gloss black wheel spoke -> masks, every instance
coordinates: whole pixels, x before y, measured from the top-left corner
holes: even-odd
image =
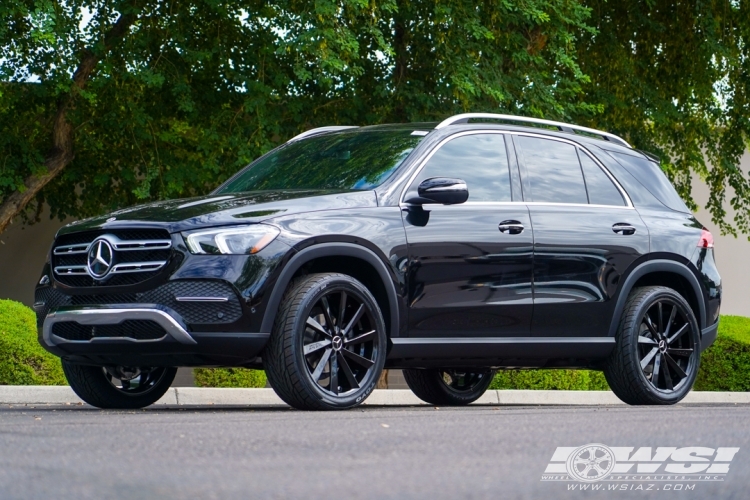
[[[654,326],[652,321],[647,312],[644,317],[644,321],[646,325],[652,334],[656,339],[661,339],[661,335],[657,330],[656,326]]]
[[[652,375],[652,382],[658,389],[659,378],[660,374],[661,358],[661,354],[657,354],[655,358],[653,370]]]
[[[348,358],[355,363],[364,368],[368,369],[374,365],[374,361],[372,361],[348,350],[344,349],[345,350],[340,351]]]
[[[658,317],[658,331],[661,335],[663,331],[664,333],[663,314],[663,305],[662,301],[657,303]]]
[[[640,344],[657,345],[658,343],[653,339],[646,337],[642,336],[638,336],[638,343]]]
[[[330,339],[326,338],[326,339],[308,344],[304,346],[303,351],[306,356],[323,348],[330,346],[332,342]]]
[[[688,332],[689,324],[687,323],[681,327],[672,337],[667,339],[667,344],[671,344],[676,340],[682,336],[687,330]]]
[[[361,318],[364,313],[364,308],[365,308],[364,304],[360,304],[359,308],[357,310],[352,318],[342,333],[345,338],[357,323]]]
[[[675,318],[677,310],[677,306],[676,305],[672,305],[672,307],[668,321],[664,331],[664,338],[669,339],[669,334]],[[670,343],[670,341],[667,342]]]
[[[308,317],[306,321],[307,326],[312,328],[319,333],[329,338],[333,337],[325,328],[312,317]]]
[[[339,389],[338,374],[339,368],[338,359],[338,355],[333,355],[330,360],[331,365],[329,390],[335,395],[339,395]]]
[[[352,389],[357,389],[360,387],[348,363],[342,354],[343,353],[339,352],[337,353],[338,363],[347,381]]]
[[[372,331],[359,335],[356,337],[346,340],[345,341],[345,345],[357,345],[374,339],[376,335],[376,331],[372,329]]]
[[[691,356],[694,351],[694,349],[690,348],[668,348],[666,352],[671,356],[687,357]]]
[[[321,298],[321,302],[325,320],[326,322],[327,330],[332,333],[334,332],[334,323],[331,316],[330,307],[327,299],[325,296]]]
[[[667,390],[673,390],[674,388],[672,377],[669,368],[669,362],[665,362],[662,367],[663,376],[666,386]],[[663,353],[662,358],[666,360],[667,356]]]
[[[321,376],[325,367],[328,362],[333,350],[329,348],[325,351],[323,355],[319,361],[315,369],[311,375],[312,379],[317,383]]]
[[[641,361],[641,368],[644,369],[646,368],[659,351],[660,350],[656,347],[655,347],[651,349],[651,350]]]
[[[681,379],[687,376],[687,374],[671,356],[665,352],[664,357],[667,363],[675,372]]]
[[[346,307],[347,295],[345,291],[341,291],[340,296],[337,325],[340,331],[343,328],[345,311]]]

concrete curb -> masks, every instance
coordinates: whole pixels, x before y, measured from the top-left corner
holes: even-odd
[[[605,405],[619,405],[623,404],[612,392],[606,391],[491,390],[486,392],[475,404],[486,405],[584,405],[588,406]],[[271,389],[211,388],[173,387],[155,404],[160,405],[214,405],[271,406],[284,404]],[[0,404],[47,404],[54,405],[81,404],[82,402],[68,386],[0,386]],[[682,403],[687,404],[750,404],[750,392],[691,392]],[[426,405],[408,390],[375,390],[365,402],[366,405],[383,406]]]

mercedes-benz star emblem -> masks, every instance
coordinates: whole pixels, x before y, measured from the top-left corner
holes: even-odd
[[[89,273],[95,278],[100,279],[107,275],[111,268],[113,261],[113,250],[109,242],[104,239],[98,239],[93,242],[89,251],[87,261]]]

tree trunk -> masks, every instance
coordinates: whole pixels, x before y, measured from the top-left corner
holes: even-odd
[[[80,90],[84,88],[101,57],[111,48],[112,44],[123,37],[137,18],[136,13],[130,12],[121,15],[109,31],[105,34],[102,52],[98,55],[88,49],[84,49],[80,63],[73,76],[72,84],[68,93],[59,98],[52,129],[52,146],[44,162],[45,172],[39,175],[31,175],[24,180],[24,188],[13,192],[0,202],[0,234],[4,231],[14,218],[21,213],[32,199],[73,160],[75,155],[73,129],[67,118],[67,111],[73,107],[75,98]]]

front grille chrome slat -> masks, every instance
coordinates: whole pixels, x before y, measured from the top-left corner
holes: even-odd
[[[162,229],[118,229],[84,232],[61,236],[53,247],[52,256],[53,273],[58,281],[66,285],[78,288],[96,286],[118,286],[135,284],[156,276],[167,264],[172,254],[172,243],[169,233]]]
[[[154,261],[150,262],[139,262],[118,264],[114,266],[110,273],[111,274],[130,273],[137,272],[154,271],[162,268],[166,263],[166,261]]]
[[[87,266],[83,265],[79,265],[77,266],[59,266],[54,268],[55,274],[62,275],[89,275],[88,271]]]

